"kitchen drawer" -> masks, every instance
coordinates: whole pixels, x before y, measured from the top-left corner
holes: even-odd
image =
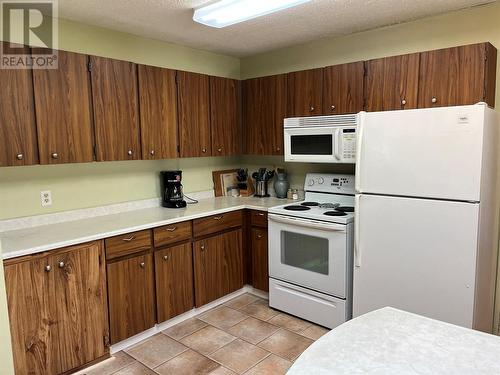
[[[154,229],[153,233],[154,239],[154,243],[155,247],[158,247],[175,243],[191,239],[192,235],[192,221],[186,221],[156,228]]]
[[[228,229],[235,228],[242,226],[243,220],[243,213],[241,210],[210,216],[205,218],[197,219],[193,221],[193,228],[194,236],[198,237],[215,233],[223,231]]]
[[[150,249],[152,247],[151,230],[146,230],[113,237],[105,239],[106,256],[107,260]]]
[[[267,227],[268,224],[267,219],[267,212],[261,211],[251,210],[253,211],[250,211],[251,220],[251,224],[252,226],[256,226]]]

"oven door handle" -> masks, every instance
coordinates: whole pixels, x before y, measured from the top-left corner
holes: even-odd
[[[340,224],[326,223],[310,220],[289,217],[273,214],[269,214],[268,219],[277,223],[286,224],[309,228],[318,230],[329,231],[342,232],[346,232],[346,226]]]

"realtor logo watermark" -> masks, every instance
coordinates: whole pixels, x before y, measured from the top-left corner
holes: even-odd
[[[58,65],[57,48],[58,50],[57,0],[47,0],[43,1],[31,0],[0,0],[1,40],[18,42],[20,44],[8,43],[2,43],[0,49],[0,69],[57,69]],[[25,46],[33,46],[31,50]]]

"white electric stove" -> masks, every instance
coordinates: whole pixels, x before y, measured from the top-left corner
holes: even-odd
[[[354,175],[307,174],[305,182],[305,201],[276,207],[269,209],[269,300],[270,306],[326,327],[333,328],[352,317],[352,282],[354,219]]]

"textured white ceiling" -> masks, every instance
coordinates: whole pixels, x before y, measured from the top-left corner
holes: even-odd
[[[209,51],[240,57],[248,56],[275,49],[303,43],[321,38],[338,36],[416,19],[491,2],[491,0],[315,0],[299,6],[221,29],[212,28],[192,22],[193,9],[212,1],[202,0],[59,0],[59,17],[150,38],[171,42]]]

